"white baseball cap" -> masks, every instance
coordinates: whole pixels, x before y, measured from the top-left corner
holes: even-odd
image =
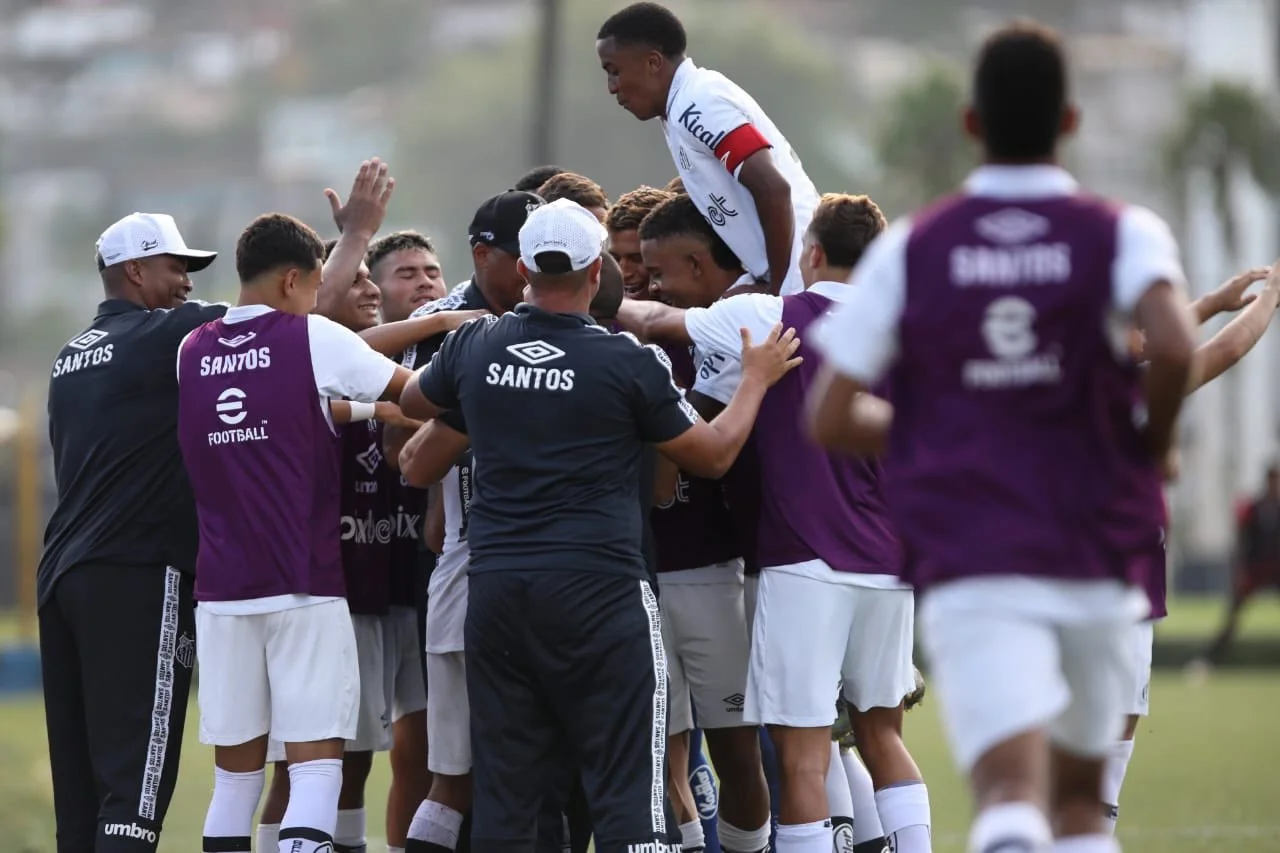
[[[97,241],[96,248],[103,266],[111,266],[131,260],[162,255],[173,255],[187,260],[189,273],[208,267],[217,256],[216,252],[195,250],[188,248],[171,215],[135,212],[119,220],[106,229]]]
[[[585,270],[601,256],[608,234],[607,230],[593,214],[580,205],[565,197],[533,209],[519,232],[520,257],[530,271],[541,272],[535,260],[537,255],[548,252],[562,253],[568,258],[570,271]]]

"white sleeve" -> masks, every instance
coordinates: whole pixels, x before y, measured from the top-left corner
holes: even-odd
[[[175,370],[178,381],[180,382],[180,367],[183,350],[188,340],[197,329],[192,329],[183,337],[179,344],[175,361]]]
[[[756,344],[765,338],[782,317],[782,302],[780,297],[764,294],[742,294],[718,301],[708,308],[690,308],[685,313],[686,329],[695,346],[710,351],[715,351],[740,358],[742,343],[740,329],[747,328]]]
[[[312,314],[307,316],[312,364],[318,392],[322,397],[347,398],[361,402],[375,402],[382,396],[397,368],[396,363],[373,350],[354,332],[320,315]]]
[[[1186,280],[1177,243],[1169,226],[1154,211],[1138,206],[1125,207],[1119,219],[1115,260],[1112,267],[1113,305],[1125,314],[1131,312],[1149,288],[1159,281],[1167,281],[1175,287],[1185,290]]]
[[[907,218],[895,222],[869,246],[851,278],[852,291],[849,297],[814,326],[810,341],[837,372],[868,385],[880,380],[897,355],[899,326],[905,306],[906,274],[906,249],[912,226]]]
[[[742,374],[740,355],[730,355],[717,350],[707,350],[695,347],[694,355],[695,375],[692,390],[725,404],[729,403],[741,382]]]

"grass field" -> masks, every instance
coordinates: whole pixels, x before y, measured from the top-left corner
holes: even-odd
[[[1203,683],[1194,683],[1173,672],[1158,673],[1152,687],[1152,716],[1143,722],[1122,803],[1120,836],[1128,853],[1269,853],[1280,849],[1280,815],[1275,768],[1280,765],[1280,743],[1274,717],[1280,705],[1280,669],[1276,670],[1220,671]],[[0,825],[11,853],[50,853],[54,850],[51,790],[41,700],[35,695],[0,702]],[[953,770],[938,723],[936,704],[929,701],[908,717],[907,739],[931,787],[936,853],[963,853],[969,809],[965,788]],[[184,746],[183,767],[161,847],[162,853],[187,853],[198,845],[212,778],[211,751],[196,741],[195,707],[193,701]],[[1220,603],[1178,603],[1164,631],[1181,636],[1205,636],[1216,627]],[[370,851],[381,851],[381,824],[388,780],[386,758],[379,758],[368,788]],[[1273,599],[1260,601],[1244,626],[1246,636],[1280,635],[1280,603]]]

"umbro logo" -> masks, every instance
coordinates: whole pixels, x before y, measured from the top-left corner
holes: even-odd
[[[744,695],[740,693],[735,693],[723,698],[723,700],[726,704],[726,709],[732,712],[742,712],[745,701]]]
[[[366,451],[357,455],[356,460],[360,466],[366,470],[370,475],[376,474],[385,457],[376,443],[372,443]]]
[[[230,339],[224,338],[218,338],[218,342],[230,348],[238,348],[257,337],[255,332],[238,335]]]
[[[1028,243],[1044,236],[1051,230],[1051,224],[1045,217],[1017,208],[1005,208],[981,218],[974,223],[975,231],[984,238],[1002,245],[1012,245]]]
[[[79,350],[85,350],[96,344],[109,335],[108,332],[98,329],[90,329],[79,336],[71,340],[68,344],[69,347]]]
[[[566,353],[557,347],[540,340],[536,340],[510,345],[506,348],[508,352],[530,365],[540,365],[563,357]]]

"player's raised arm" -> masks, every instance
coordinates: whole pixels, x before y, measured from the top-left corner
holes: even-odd
[[[1267,329],[1280,303],[1280,262],[1268,270],[1261,270],[1266,276],[1265,286],[1255,295],[1236,294],[1234,304],[1248,306],[1208,341],[1195,349],[1191,378],[1187,390],[1188,395],[1216,378],[1240,361],[1255,346]],[[1231,280],[1251,283],[1257,280],[1257,270],[1252,270]]]
[[[800,344],[792,328],[783,333],[779,323],[759,346],[753,346],[748,330],[742,330],[742,379],[732,399],[724,411],[709,423],[698,419],[687,402],[680,401],[692,423],[691,427],[674,438],[658,443],[658,449],[682,469],[697,476],[715,479],[723,476],[734,462],[750,434],[766,391],[783,376],[801,363],[802,359],[793,357]]]
[[[336,191],[327,188],[325,194],[329,201],[335,224],[342,235],[324,263],[321,288],[317,300],[317,311],[327,316],[336,311],[366,254],[373,237],[381,226],[396,181],[388,174],[388,165],[376,157],[361,164],[346,202],[341,201]]]
[[[794,261],[792,257],[795,221],[790,184],[774,162],[767,146],[758,150],[743,162],[737,178],[749,191],[755,203],[765,241],[766,254],[769,265],[769,292],[775,295],[779,293]]]

